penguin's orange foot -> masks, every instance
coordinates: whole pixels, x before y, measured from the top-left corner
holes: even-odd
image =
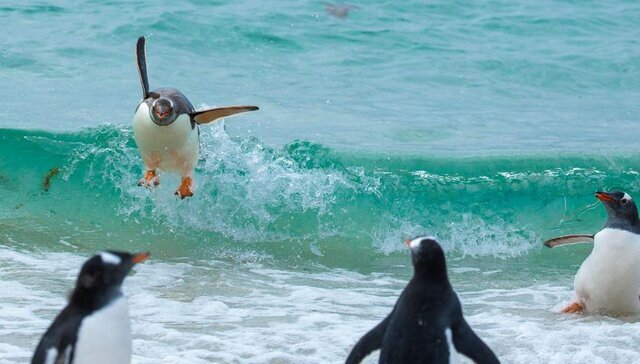
[[[143,179],[142,179],[138,182],[138,186],[143,186],[147,187],[158,186],[160,182],[155,170],[151,171],[152,170],[147,170]]]
[[[582,304],[578,302],[573,302],[564,308],[562,311],[564,313],[572,314],[577,313],[582,313],[584,310],[584,308]]]
[[[193,182],[191,178],[189,177],[183,177],[181,183],[181,184],[175,193],[178,196],[182,199],[193,196],[192,184]]]

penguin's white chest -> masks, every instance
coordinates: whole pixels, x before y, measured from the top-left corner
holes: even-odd
[[[107,306],[97,311],[83,319],[78,334],[78,338],[75,347],[73,364],[87,364],[85,363],[97,364],[130,363],[132,350],[131,347],[131,335],[128,305],[126,298],[122,296]]]
[[[180,115],[173,123],[165,126],[159,126],[152,121],[149,115],[149,106],[143,102],[139,106],[134,117],[134,124],[133,128],[135,141],[148,169],[154,169],[159,168],[166,171],[177,171],[185,173],[192,171],[198,159],[199,153],[199,146],[198,129],[192,127],[190,117],[185,114]]]
[[[631,314],[640,313],[640,236],[624,230],[605,228],[594,236],[594,247],[591,253],[583,263],[575,277],[575,290],[579,300],[583,303],[587,312],[598,312],[620,314]]]

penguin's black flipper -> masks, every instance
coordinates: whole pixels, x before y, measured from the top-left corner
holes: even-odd
[[[386,318],[361,338],[354,347],[345,362],[345,364],[358,364],[368,355],[373,351],[381,347],[383,338],[387,327],[395,309]]]
[[[464,319],[461,317],[457,324],[452,327],[452,333],[453,343],[456,350],[471,359],[477,364],[500,364],[499,360],[493,352],[473,331]]]
[[[146,63],[145,46],[145,38],[146,37],[142,36],[138,38],[136,50],[137,61],[137,65],[141,83],[143,94],[143,99],[148,98],[149,94],[149,85],[148,80]]]
[[[550,248],[553,248],[561,245],[581,243],[594,243],[594,235],[588,234],[574,234],[572,235],[567,235],[558,237],[544,241],[544,245]]]
[[[77,340],[77,333],[81,323],[81,317],[73,318],[76,316],[67,306],[58,316],[43,336],[35,351],[30,364],[43,364],[47,363],[60,364],[73,363],[74,347]]]
[[[230,107],[226,107],[209,109],[197,111],[190,113],[192,120],[199,124],[204,124],[209,123],[218,119],[233,115],[244,112],[260,110],[257,106],[232,106]]]
[[[31,364],[46,364],[50,363],[55,364],[66,364],[72,362],[74,352],[73,349],[73,344],[71,344],[70,340],[63,340],[56,343],[53,343],[48,340],[43,340],[37,348],[31,361]]]

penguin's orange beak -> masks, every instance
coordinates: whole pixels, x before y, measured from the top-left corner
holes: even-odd
[[[596,192],[595,195],[596,198],[603,202],[612,202],[617,200],[614,198],[609,194],[605,192]]]
[[[406,239],[405,238],[404,243],[407,247],[407,248],[411,248],[410,247],[411,240],[410,239]]]
[[[133,259],[133,263],[137,264],[143,262],[149,258],[150,257],[150,253],[148,252],[142,252],[134,255]]]

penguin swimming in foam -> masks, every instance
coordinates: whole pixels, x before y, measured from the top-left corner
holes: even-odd
[[[636,204],[628,194],[623,192],[598,192],[594,195],[604,204],[608,217],[605,225],[596,235],[584,234],[563,236],[546,241],[545,245],[549,247],[556,247],[562,245],[583,242],[593,242],[594,246],[591,253],[582,264],[575,277],[574,284],[576,300],[562,310],[566,313],[575,313],[582,312],[621,315],[640,314],[640,221]]]
[[[461,353],[478,363],[500,363],[492,351],[473,331],[464,319],[460,302],[448,279],[445,258],[443,250],[433,237],[419,237],[405,242],[410,249],[414,271],[414,275],[398,299],[391,313],[379,324],[359,340],[346,360],[346,364],[360,363],[368,354],[379,348],[380,352],[379,363],[401,363],[405,364],[418,363],[449,363],[457,358],[457,352]]]
[[[145,177],[139,181],[139,186],[155,186],[159,184],[157,170],[180,172],[182,179],[181,184],[175,194],[182,198],[193,196],[193,179],[194,169],[199,157],[199,134],[198,125],[209,123],[221,118],[244,112],[258,110],[257,106],[237,106],[207,109],[196,111],[191,103],[184,94],[174,88],[161,88],[150,91],[147,74],[145,50],[145,37],[140,37],[137,42],[137,63],[143,94],[143,98],[136,110],[134,118],[134,138],[144,161],[146,169]]]
[[[121,290],[121,285],[127,274],[134,265],[149,258],[149,253],[130,254],[125,252],[105,251],[86,261],[81,270],[68,304],[55,319],[43,336],[32,358],[31,364],[82,364],[87,363],[96,364],[129,363],[131,359],[131,335],[128,304]]]

